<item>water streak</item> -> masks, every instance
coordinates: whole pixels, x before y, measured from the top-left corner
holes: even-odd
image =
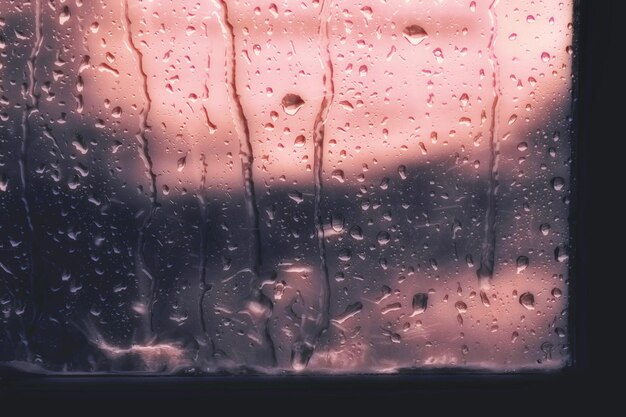
[[[34,0],[34,17],[35,21],[34,40],[27,64],[28,72],[28,82],[26,94],[31,103],[24,103],[21,122],[22,136],[19,163],[21,190],[21,199],[27,221],[29,233],[28,245],[29,269],[29,284],[33,302],[33,310],[29,328],[26,333],[26,340],[31,341],[35,327],[41,315],[45,289],[45,284],[37,274],[36,261],[36,250],[35,225],[33,220],[31,203],[29,197],[28,161],[32,130],[30,116],[39,111],[39,95],[35,92],[37,83],[36,72],[37,62],[43,41],[42,18],[42,9],[41,0]]]
[[[211,340],[208,334],[206,325],[204,305],[204,300],[207,293],[211,288],[207,281],[206,275],[208,255],[208,250],[207,250],[209,234],[208,211],[206,187],[206,179],[208,171],[208,166],[205,155],[201,153],[202,171],[200,190],[198,197],[201,211],[200,240],[200,274],[199,279],[200,287],[199,312],[202,331],[208,340]]]
[[[260,271],[262,263],[261,241],[258,209],[253,178],[253,164],[254,158],[248,123],[243,107],[237,85],[237,66],[234,28],[230,20],[227,2],[223,0],[212,1],[221,12],[221,14],[214,13],[220,25],[225,42],[226,63],[225,74],[231,107],[235,109],[234,119],[239,136],[239,152],[242,168],[242,174],[244,182],[244,202],[249,223],[251,227],[249,241],[249,252],[251,268],[254,278],[252,286],[252,297],[256,302],[259,297],[273,308],[273,303],[262,292],[263,280],[260,275]],[[269,323],[271,316],[270,313],[264,321],[264,327],[263,336],[271,357],[272,366],[276,366],[277,362],[275,346],[269,330]]]
[[[489,61],[492,71],[492,83],[494,98],[492,103],[489,145],[488,187],[484,227],[485,232],[481,250],[480,265],[477,274],[481,287],[485,289],[489,288],[492,279],[495,259],[496,229],[496,224],[498,181],[498,166],[500,150],[500,142],[498,136],[498,104],[501,94],[500,79],[500,66],[495,51],[495,47],[497,32],[497,15],[494,10],[500,0],[494,0],[488,9],[491,26],[491,34],[488,45]]]
[[[321,288],[318,301],[319,314],[311,331],[308,333],[303,322],[299,340],[295,343],[292,353],[292,364],[295,369],[302,369],[306,366],[314,351],[320,336],[328,327],[330,323],[330,283],[327,262],[324,227],[321,209],[321,198],[323,190],[323,183],[322,179],[323,169],[324,143],[326,122],[334,96],[333,65],[330,50],[329,25],[330,17],[330,1],[322,0],[320,4],[320,22],[318,31],[319,41],[319,58],[323,73],[323,96],[320,107],[315,119],[313,130],[314,152],[314,220],[317,242],[321,276]]]
[[[142,78],[142,90],[144,97],[144,107],[140,113],[139,118],[139,130],[136,136],[140,150],[140,156],[144,163],[146,175],[150,181],[150,200],[151,204],[150,209],[143,223],[139,229],[136,245],[136,254],[138,269],[150,282],[150,288],[147,296],[142,293],[143,304],[148,310],[145,317],[147,321],[146,326],[149,329],[150,333],[154,333],[153,313],[158,291],[157,283],[155,277],[151,272],[145,260],[145,235],[151,223],[158,208],[156,185],[156,176],[153,170],[153,164],[149,150],[149,144],[145,134],[149,128],[148,119],[152,104],[152,100],[148,86],[148,76],[144,69],[143,54],[134,41],[131,30],[132,26],[129,10],[128,0],[123,0],[123,4],[124,16],[123,17],[124,27],[127,37],[124,42],[127,48],[133,55],[137,62],[138,68]]]

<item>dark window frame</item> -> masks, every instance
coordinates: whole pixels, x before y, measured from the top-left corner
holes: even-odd
[[[422,371],[395,375],[269,376],[129,376],[101,375],[84,377],[27,375],[0,370],[0,403],[6,411],[6,401],[18,401],[21,409],[49,404],[53,399],[60,404],[73,405],[80,403],[100,411],[104,408],[120,409],[120,401],[132,400],[145,406],[157,406],[162,412],[167,403],[186,414],[196,406],[204,408],[207,414],[223,409],[245,407],[296,413],[288,403],[295,400],[303,407],[331,409],[335,400],[349,406],[379,406],[395,414],[407,412],[421,414],[423,406],[444,412],[458,408],[478,413],[515,411],[530,414],[546,407],[564,412],[587,398],[591,372],[589,341],[589,313],[593,300],[588,296],[590,275],[598,257],[590,242],[592,229],[589,223],[598,205],[592,202],[590,186],[600,160],[593,161],[591,142],[608,129],[605,112],[599,105],[608,101],[608,58],[612,33],[616,33],[615,7],[611,0],[575,0],[576,50],[573,67],[578,73],[573,82],[573,112],[575,131],[572,137],[573,156],[571,173],[573,182],[570,217],[571,235],[569,322],[572,363],[567,367],[557,372],[528,372],[501,374],[453,370]]]

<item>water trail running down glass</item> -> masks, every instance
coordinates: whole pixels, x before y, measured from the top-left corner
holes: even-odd
[[[26,342],[32,344],[33,333],[38,322],[41,317],[46,285],[42,278],[37,267],[37,244],[35,236],[36,231],[29,197],[29,150],[31,143],[31,137],[33,130],[31,124],[31,116],[39,112],[39,94],[36,93],[37,81],[36,75],[37,63],[43,41],[42,18],[42,9],[41,0],[37,0],[33,3],[35,24],[34,31],[34,39],[28,62],[28,82],[26,94],[31,102],[23,104],[22,120],[21,124],[22,130],[22,139],[19,162],[21,186],[21,199],[28,227],[28,246],[30,293],[32,298],[32,308],[30,322],[27,326],[25,334]],[[30,347],[26,349],[30,352]]]
[[[144,337],[149,338],[148,335],[154,336],[154,305],[157,299],[158,284],[155,276],[146,263],[145,254],[145,235],[152,222],[158,208],[156,185],[156,176],[153,169],[153,164],[150,154],[146,132],[148,128],[148,119],[152,104],[152,99],[149,91],[148,76],[144,67],[144,55],[133,40],[132,29],[132,23],[129,12],[129,0],[123,0],[123,17],[124,27],[127,37],[124,42],[127,48],[134,55],[142,80],[142,91],[144,98],[144,106],[139,115],[139,130],[135,136],[139,144],[141,158],[144,163],[146,175],[150,181],[150,208],[139,230],[136,245],[136,260],[138,267],[138,279],[140,283],[139,288],[142,307],[146,310],[142,315],[144,319]],[[146,292],[144,283],[147,278],[149,288]],[[142,274],[146,278],[143,280],[139,279]]]
[[[206,181],[208,165],[204,153],[201,156],[202,167],[203,167],[201,179],[200,191],[197,197],[199,202],[201,213],[200,222],[200,260],[199,283],[200,292],[199,303],[199,315],[202,331],[208,342],[212,341],[211,337],[208,335],[205,316],[204,301],[207,293],[211,288],[206,276],[207,270],[208,251],[207,251],[209,227],[208,208],[206,190]]]
[[[221,14],[214,13],[221,27],[226,46],[225,50],[227,66],[225,70],[226,82],[229,92],[230,106],[235,108],[235,116],[236,128],[239,134],[240,156],[242,167],[242,173],[244,185],[244,198],[249,224],[251,228],[249,241],[250,261],[250,270],[253,276],[250,299],[254,309],[269,310],[264,312],[263,328],[262,333],[271,361],[271,366],[276,366],[277,362],[275,347],[269,328],[269,321],[272,315],[273,303],[262,291],[265,281],[261,271],[262,263],[262,251],[258,207],[256,198],[253,174],[253,167],[254,157],[247,117],[246,119],[237,85],[236,40],[233,27],[230,21],[227,2],[223,0],[213,3],[221,10]]]
[[[498,127],[498,103],[501,95],[500,82],[500,66],[495,51],[495,47],[497,32],[497,16],[495,9],[500,0],[493,0],[488,10],[491,24],[491,33],[488,45],[489,60],[492,70],[492,84],[494,97],[493,99],[490,117],[488,180],[487,198],[484,222],[484,237],[481,249],[480,265],[477,271],[480,286],[484,290],[489,288],[492,281],[494,268],[496,244],[496,225],[498,181],[498,162],[500,151],[500,143]]]
[[[315,320],[315,324],[311,330],[307,330],[304,321],[301,325],[301,336],[294,346],[292,354],[292,366],[297,370],[304,370],[313,354],[319,338],[323,332],[327,330],[330,322],[330,302],[331,298],[329,277],[326,256],[324,225],[321,210],[321,198],[323,190],[322,175],[323,171],[324,143],[326,123],[334,97],[333,64],[330,51],[329,22],[331,17],[330,8],[330,1],[322,0],[320,4],[318,37],[319,47],[319,58],[323,71],[323,96],[319,111],[316,116],[313,128],[314,154],[314,169],[313,167],[315,185],[314,198],[314,219],[319,258],[319,268],[321,276],[321,286],[318,301],[318,316]]]

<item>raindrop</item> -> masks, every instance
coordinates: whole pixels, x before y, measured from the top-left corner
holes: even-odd
[[[347,248],[344,248],[340,250],[338,254],[338,259],[342,261],[346,262],[350,260],[352,256],[352,254],[351,250]]]
[[[467,93],[463,93],[460,97],[459,101],[462,106],[465,107],[468,105],[469,101],[469,97]]]
[[[551,181],[551,186],[552,186],[554,190],[558,191],[562,190],[565,184],[564,178],[556,176],[558,177],[554,177]]]
[[[293,94],[286,94],[282,99],[282,107],[285,113],[292,116],[296,114],[305,103],[305,102],[299,95]]]
[[[424,39],[428,37],[427,33],[421,26],[417,25],[411,25],[406,27],[403,31],[403,36],[413,45],[417,45],[421,43]]]
[[[306,139],[304,135],[299,135],[295,138],[294,143],[294,147],[299,148],[303,147],[305,144],[306,143]]]
[[[288,193],[288,197],[292,200],[299,204],[303,202],[303,194],[300,192],[295,190]]]
[[[352,226],[349,231],[350,236],[354,239],[357,240],[363,240],[363,234],[362,229],[358,226]]]
[[[345,175],[343,171],[344,170],[338,169],[336,170],[335,170],[331,173],[331,177],[341,183],[344,183],[345,181]]]
[[[485,291],[480,291],[480,297],[482,304],[486,307],[490,307],[490,301]]]
[[[529,292],[526,292],[519,296],[519,303],[524,307],[529,310],[534,310],[535,299],[533,294]]]
[[[527,268],[529,264],[529,258],[525,256],[519,256],[516,261],[516,273],[519,274]]]
[[[337,232],[341,232],[343,230],[344,226],[344,220],[343,216],[339,215],[333,215],[331,219],[331,225],[333,230]]]
[[[390,241],[390,237],[389,233],[385,231],[382,231],[378,233],[377,238],[378,243],[382,246],[382,245],[386,245]]]
[[[428,298],[428,293],[418,293],[413,296],[412,305],[413,311],[411,317],[424,313],[427,308]]]
[[[363,308],[363,304],[357,301],[357,302],[348,305],[344,311],[344,312],[335,317],[333,321],[340,324],[344,322],[358,314]]]
[[[565,262],[569,257],[568,248],[564,246],[557,246],[554,252],[555,256],[555,260],[559,262]]]
[[[71,15],[71,14],[70,10],[68,6],[64,6],[59,16],[59,22],[62,26],[63,25],[70,19]]]
[[[177,160],[177,170],[178,172],[182,172],[184,169],[186,165],[186,159],[187,155],[185,155]]]
[[[407,170],[405,165],[400,165],[398,168],[398,173],[401,179],[403,180],[407,179]]]

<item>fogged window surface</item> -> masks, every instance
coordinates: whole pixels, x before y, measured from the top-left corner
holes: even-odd
[[[203,1],[93,0],[3,0],[0,4],[0,356],[2,366],[44,373],[170,372],[262,372],[387,373],[409,368],[473,368],[500,371],[561,368],[569,363],[567,316],[573,11],[572,1],[366,0]]]

